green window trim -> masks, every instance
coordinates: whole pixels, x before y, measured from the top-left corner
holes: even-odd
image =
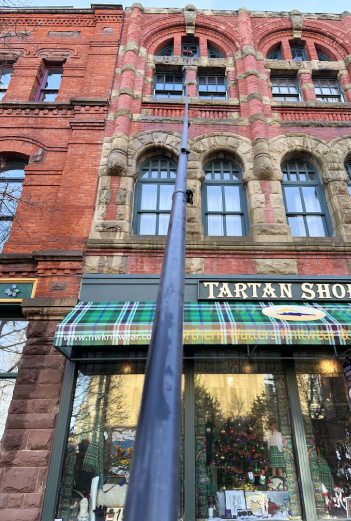
[[[281,52],[280,49],[278,49],[273,51],[267,55],[266,59],[278,60],[282,60]]]
[[[292,58],[294,61],[307,61],[307,57],[304,48],[295,46],[291,46],[291,50]]]
[[[140,166],[138,179],[135,192],[135,200],[133,224],[133,231],[135,234],[148,235],[167,235],[166,227],[168,227],[167,216],[169,220],[171,205],[171,190],[166,188],[172,186],[174,187],[177,169],[177,164],[165,157],[154,157],[147,160]],[[148,214],[150,222],[154,219],[154,234],[150,223],[146,225],[147,217]],[[145,226],[150,233],[144,233]],[[147,190],[154,192],[147,195]],[[153,208],[147,208],[146,206],[152,206],[153,202]],[[166,232],[160,234],[160,229]],[[146,204],[144,209],[141,204]],[[143,196],[145,193],[145,198],[143,203]],[[146,199],[149,195],[149,200]]]
[[[164,48],[156,55],[159,56],[173,56],[174,54],[174,47],[172,46],[168,46]]]
[[[166,98],[182,98],[183,92],[184,78],[182,74],[177,74],[171,73],[161,72],[155,74],[154,83],[153,96],[159,98],[159,97]]]
[[[224,58],[224,57],[220,52],[215,49],[211,47],[208,47],[208,58]]]
[[[281,167],[284,177],[282,188],[287,220],[292,230],[292,235],[298,237],[316,237],[331,236],[333,233],[332,225],[324,192],[322,188],[317,170],[310,164],[304,161],[292,160],[283,163]],[[313,219],[316,219],[314,224],[317,228],[319,222],[319,232],[311,234],[313,227]],[[304,228],[305,234],[301,233],[293,233],[294,229],[297,230]],[[315,204],[316,208],[308,210],[307,205],[313,206]],[[314,195],[309,189],[314,187]],[[295,205],[295,210],[291,207]],[[321,207],[318,211],[317,206]],[[316,204],[314,200],[319,201]]]
[[[189,56],[183,52],[187,50],[192,51],[192,54],[188,57],[200,57],[200,53],[199,46],[198,44],[189,44],[185,43],[187,44],[182,44],[181,49],[182,56]]]
[[[270,80],[272,84],[272,94],[274,99],[278,99],[285,101],[301,101],[302,98],[297,78],[293,77],[283,77],[271,76]]]
[[[327,102],[344,102],[342,91],[339,81],[335,78],[326,78],[321,77],[317,78],[313,78],[313,82],[317,99]]]
[[[202,209],[204,229],[205,235],[209,236],[209,216],[216,216],[222,217],[222,227],[223,233],[218,235],[211,234],[211,236],[245,236],[248,234],[249,226],[247,211],[246,193],[242,183],[242,173],[240,168],[233,162],[222,160],[214,160],[206,164],[203,169],[205,173],[205,181],[202,188]],[[208,187],[220,187],[222,209],[218,210],[210,209],[208,202]],[[235,209],[227,209],[228,204],[225,199],[230,200],[225,191],[226,187],[238,187],[238,198],[239,208]],[[240,224],[235,223],[235,229],[241,226],[241,234],[228,234],[227,216],[240,216]]]
[[[330,61],[328,62],[333,61],[329,58],[324,54],[318,51],[317,52],[318,60],[321,61]]]
[[[225,75],[208,75],[204,74],[202,75],[198,75],[197,80],[197,94],[200,99],[228,99],[228,94],[227,81]]]

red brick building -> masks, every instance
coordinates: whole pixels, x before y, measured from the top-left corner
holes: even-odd
[[[4,278],[38,278],[35,299],[22,301],[22,312],[31,322],[3,439],[1,498],[5,519],[17,519],[38,519],[46,487],[42,521],[57,519],[76,521],[81,497],[89,496],[90,514],[97,507],[123,509],[143,381],[144,366],[165,243],[184,114],[184,67],[186,50],[193,52],[189,61],[189,132],[188,185],[195,197],[187,213],[186,299],[189,303],[186,323],[185,360],[180,517],[188,521],[208,518],[211,507],[219,519],[230,506],[231,514],[249,519],[260,510],[278,519],[351,518],[349,485],[350,416],[340,360],[349,344],[351,173],[351,79],[351,14],[302,14],[298,12],[202,11],[189,4],[183,9],[148,9],[137,3],[126,10],[116,66],[115,60],[121,13],[106,7],[80,15],[89,28],[75,24],[56,38],[71,38],[64,48],[52,39],[55,59],[47,49],[16,59],[12,80],[2,101],[3,118],[15,117],[22,134],[28,130],[21,118],[32,110],[31,121],[46,116],[42,103],[33,101],[44,88],[40,77],[45,67],[63,67],[62,83],[52,109],[51,131],[32,145],[20,139],[19,159],[28,159],[23,197],[42,172],[41,199],[55,205],[39,234],[37,220],[31,218],[27,235],[15,221],[2,256]],[[26,60],[27,99],[12,102],[12,82]],[[55,326],[74,306],[78,296],[81,302],[68,317],[55,339],[55,346],[69,359],[60,402],[64,361],[52,346]],[[141,340],[117,335],[140,330]],[[19,217],[29,210],[20,202],[16,213]],[[79,47],[80,68],[71,66]],[[80,51],[76,34],[87,39]],[[300,323],[289,322],[288,314],[299,316]],[[51,10],[49,40],[56,15]],[[317,325],[306,325],[313,315]],[[82,265],[83,281],[78,295]],[[49,477],[47,471],[53,445]]]
[[[0,155],[4,163],[1,178],[1,278],[2,331],[8,338],[13,320],[20,319],[22,335],[28,320],[27,343],[24,348],[12,403],[1,447],[3,451],[0,477],[2,519],[39,519],[62,386],[65,361],[52,347],[52,337],[56,323],[77,301],[81,278],[84,246],[90,230],[97,188],[99,164],[123,17],[122,5],[95,5],[88,9],[39,9],[7,10],[0,13],[2,28],[17,35],[2,41],[0,52],[1,79],[0,136]],[[5,425],[6,407],[15,380],[2,379],[2,429]],[[1,373],[15,372],[17,363],[3,355]],[[29,313],[21,314],[21,299],[32,296]],[[13,285],[20,291],[7,295],[5,290]]]

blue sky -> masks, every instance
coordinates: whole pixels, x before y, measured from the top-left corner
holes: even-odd
[[[245,0],[245,3],[235,4],[231,2],[223,0],[203,0],[200,2],[193,2],[198,9],[237,9],[240,7],[246,7],[251,10],[282,11],[289,11],[293,9],[298,9],[302,12],[319,13],[340,13],[347,9],[351,11],[351,7],[347,2],[340,0],[334,0],[330,5],[330,1],[322,0],[310,0],[307,2],[303,0],[294,0],[293,2],[286,0]],[[83,8],[90,7],[90,3],[86,0],[64,0],[60,2],[57,0],[33,0],[30,6],[39,6],[43,7],[58,6],[72,6],[78,8]],[[175,0],[168,4],[166,0],[145,0],[141,2],[144,7],[182,7],[191,2]],[[103,4],[120,3],[125,7],[130,6],[134,0],[129,0],[118,2],[96,0],[95,3]]]

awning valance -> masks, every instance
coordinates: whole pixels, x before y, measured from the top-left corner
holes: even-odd
[[[322,345],[351,345],[351,304],[334,302],[321,305],[313,302],[234,302],[200,301],[185,303],[184,316],[184,344],[221,345],[245,345],[249,344],[268,345]],[[76,346],[90,347],[95,346],[126,346],[149,345],[156,306],[155,302],[80,302],[56,328],[54,346],[66,355],[70,357],[71,347]]]

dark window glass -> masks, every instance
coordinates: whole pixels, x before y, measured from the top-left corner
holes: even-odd
[[[183,93],[183,75],[179,74],[157,73],[155,78],[154,87],[154,93],[155,97],[160,97],[177,98],[182,97]]]
[[[11,79],[12,71],[13,73],[13,68],[8,66],[0,66],[0,101],[2,100],[5,95]]]
[[[350,195],[351,195],[351,162],[347,162],[346,164],[345,162],[345,166],[346,172],[347,172],[349,176],[349,180],[348,187]]]
[[[182,47],[182,55],[184,56],[188,56],[187,52],[184,51],[190,51],[189,57],[198,57],[200,56],[199,51],[199,46],[196,44],[183,44]]]
[[[136,194],[136,209],[134,227],[137,233],[143,235],[167,235],[171,207],[177,168],[175,163],[165,158],[156,158],[146,161],[141,167],[139,173],[139,179]]]
[[[158,56],[173,56],[174,50],[173,46],[168,46],[161,50],[158,54]]]
[[[322,53],[317,51],[318,60],[321,61],[331,61],[327,56]]]
[[[18,202],[19,201],[22,189],[22,185],[25,176],[24,169],[26,162],[22,161],[8,160],[0,170],[0,251],[2,251],[4,245],[8,238],[15,215]]]
[[[282,59],[280,50],[276,50],[267,55],[267,59],[277,60],[281,60]]]
[[[245,194],[241,179],[241,172],[238,166],[231,162],[219,160],[210,162],[204,167],[205,177],[205,182],[203,188],[203,196],[204,218],[205,234],[212,236],[241,236],[247,234],[246,211],[246,205]]]
[[[324,192],[320,186],[319,177],[315,169],[309,163],[301,161],[290,161],[282,164],[282,171],[284,175],[283,190],[285,204],[288,223],[291,228],[291,232],[293,236],[304,237],[318,237],[330,235],[330,226],[327,221],[328,217],[327,205],[325,199]]]
[[[313,82],[317,99],[327,102],[337,102],[344,101],[342,97],[339,83],[337,79],[318,78],[313,80]]]
[[[300,101],[300,92],[297,79],[295,78],[291,78],[271,77],[272,89],[272,94],[274,99],[278,99],[288,101],[286,100],[295,101]]]
[[[227,92],[226,81],[224,76],[198,76],[198,94],[199,98],[220,99],[220,98],[225,99],[227,96]]]
[[[209,47],[208,50],[208,57],[211,58],[223,58],[222,54],[218,52],[218,51],[214,49]]]
[[[57,68],[51,67],[46,69],[40,87],[38,91],[37,100],[51,102],[55,101],[60,87],[63,70],[62,68]]]
[[[291,47],[291,51],[293,60],[298,61],[306,61],[306,55],[304,49],[300,47]]]

